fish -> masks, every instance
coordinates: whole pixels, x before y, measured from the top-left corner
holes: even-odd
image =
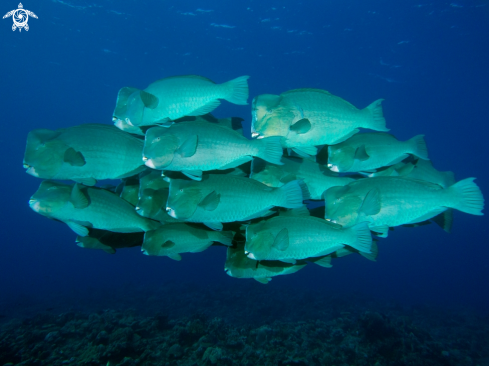
[[[224,99],[234,104],[241,105],[246,105],[249,94],[247,81],[250,76],[242,76],[222,84],[217,84],[207,78],[196,75],[185,75],[165,78],[152,83],[145,90],[129,87],[125,87],[119,90],[115,109],[113,113],[113,121],[116,126],[144,126],[159,125],[170,126],[173,120],[186,116],[196,116],[208,114],[220,105],[220,99]]]
[[[332,187],[325,192],[325,218],[344,227],[349,227],[359,222],[367,221],[371,230],[378,233],[385,238],[388,234],[389,228],[401,225],[421,223],[441,214],[450,208],[474,215],[483,215],[484,199],[479,187],[474,183],[475,178],[467,178],[456,183],[447,188],[425,181],[401,177],[380,177],[358,180],[342,187]]]
[[[29,205],[33,211],[49,218],[64,222],[79,236],[88,236],[90,228],[99,229],[123,233],[139,232],[153,230],[159,227],[161,223],[139,216],[132,205],[114,193],[100,188],[84,186],[78,183],[72,185],[46,180],[41,183],[39,188],[29,200]]]
[[[169,222],[177,222],[179,221],[168,215],[165,209],[169,191],[169,181],[162,176],[160,171],[149,169],[139,174],[139,191],[138,196],[139,198],[135,208],[137,213],[142,216],[164,223]]]
[[[92,186],[96,184],[97,180],[110,179],[121,179],[135,175],[146,169],[142,156],[144,141],[141,139],[124,132],[113,126],[100,124],[86,124],[78,126],[64,128],[53,131],[45,129],[40,129],[29,131],[24,159],[24,167],[30,175],[43,179],[70,180]]]
[[[399,163],[392,166],[387,169],[373,173],[366,174],[368,177],[381,176],[399,176],[408,178],[417,179],[437,184],[444,188],[447,188],[456,182],[454,173],[450,171],[442,172],[435,169],[431,161],[419,159],[417,161],[404,163],[404,162]]]
[[[261,138],[271,136],[282,136],[282,147],[290,148],[299,155],[304,156],[317,155],[317,150],[314,146],[338,144],[359,132],[359,128],[365,128],[380,131],[387,131],[381,105],[382,99],[377,100],[364,109],[358,109],[348,102],[324,90],[316,89],[294,89],[278,95],[264,94],[254,98],[252,104],[252,123],[251,128],[253,137]]]
[[[169,223],[155,230],[146,232],[144,238],[142,249],[143,254],[154,256],[167,256],[174,260],[181,261],[181,253],[195,253],[203,251],[209,248],[215,241],[231,247],[235,233],[231,231],[211,231],[186,223]]]
[[[261,140],[250,140],[229,128],[206,122],[184,122],[175,124],[168,128],[158,127],[152,127],[147,131],[143,151],[143,159],[148,167],[155,169],[167,171],[180,171],[191,179],[200,180],[203,172],[217,169],[222,170],[233,168],[250,161],[256,156],[275,164],[282,164],[280,160],[283,152],[279,137],[271,137]]]
[[[345,141],[328,147],[328,168],[335,172],[362,172],[373,171],[379,168],[396,164],[412,155],[424,160],[429,160],[427,147],[423,135],[418,135],[407,141],[399,141],[393,135],[386,133],[378,132],[376,133],[362,133],[354,135]]]
[[[331,187],[336,186],[343,186],[355,180],[349,177],[341,177],[336,173],[332,172],[325,167],[311,160],[294,157],[282,157],[283,166],[268,163],[260,159],[254,159],[252,162],[252,170],[250,178],[254,179],[271,187],[280,187],[292,180],[298,179],[303,180],[307,187],[310,194],[310,199],[315,200],[322,200],[322,196],[325,191]]]
[[[270,210],[276,206],[288,208],[294,208],[303,206],[303,200],[308,198],[307,188],[302,181],[292,181],[279,188],[273,188],[249,178],[231,175],[220,175],[207,174],[200,182],[191,180],[171,179],[170,184],[170,191],[166,207],[168,214],[174,218],[190,222],[200,222],[215,230],[222,230],[222,223],[238,221],[244,221],[269,215],[274,212]]]
[[[244,251],[244,243],[238,243],[236,247],[228,247],[227,249],[226,260],[224,270],[230,276],[236,278],[252,278],[263,284],[267,284],[275,276],[291,274],[300,270],[306,266],[305,262],[294,264],[286,263],[278,261],[259,261],[253,260],[247,257]]]
[[[278,216],[268,220],[246,226],[246,237],[245,252],[250,259],[259,260],[278,260],[283,262],[295,264],[297,260],[328,255],[347,245],[362,252],[371,253],[372,237],[367,223],[363,222],[349,228],[345,228],[322,219],[309,216]]]
[[[80,248],[97,249],[102,250],[110,254],[115,254],[117,249],[133,247],[142,245],[144,238],[144,232],[128,233],[117,233],[105,230],[89,229],[89,233],[88,236],[77,236],[76,243]]]

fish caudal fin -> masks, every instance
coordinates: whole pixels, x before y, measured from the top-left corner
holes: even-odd
[[[242,76],[235,79],[229,81],[223,84],[222,85],[226,88],[227,92],[223,98],[229,102],[234,104],[241,105],[248,105],[247,100],[249,96],[248,80],[249,76]]]
[[[384,99],[378,99],[364,109],[369,112],[370,116],[366,125],[361,127],[371,129],[377,131],[390,131],[386,126],[386,122],[384,117],[382,108],[381,104]]]
[[[473,182],[476,178],[467,178],[460,181],[448,188],[448,190],[453,198],[452,197],[452,202],[456,202],[450,206],[463,212],[475,215],[483,215],[482,210],[484,207],[484,199],[479,187]]]
[[[408,142],[411,146],[411,150],[410,152],[421,159],[425,160],[429,160],[428,154],[428,150],[424,139],[424,135],[418,135],[408,140]]]
[[[306,186],[303,181],[294,180],[275,190],[280,194],[280,200],[276,205],[281,207],[288,208],[298,208],[303,206],[303,200],[308,199],[309,194]]]
[[[352,243],[345,243],[348,245],[361,252],[367,253],[371,253],[372,239],[369,227],[367,222],[363,222],[356,225],[346,230],[351,231],[354,236],[354,239]]]
[[[256,156],[270,163],[277,165],[283,165],[281,158],[283,154],[283,149],[281,143],[281,137],[277,136],[273,136],[267,138],[256,140],[251,140],[253,145],[254,144],[258,145],[258,150]]]

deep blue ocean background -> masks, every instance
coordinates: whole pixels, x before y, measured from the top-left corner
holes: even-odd
[[[215,246],[202,253],[183,255],[183,261],[143,256],[138,248],[120,250],[114,255],[75,246],[75,235],[67,226],[33,213],[27,202],[42,181],[26,174],[21,166],[28,132],[37,128],[54,129],[88,123],[110,123],[118,90],[126,85],[141,88],[162,77],[195,73],[221,83],[242,75],[249,75],[250,98],[263,93],[279,94],[293,88],[323,88],[361,108],[382,97],[384,113],[390,132],[403,141],[418,134],[425,134],[431,160],[439,171],[453,170],[458,180],[474,176],[484,195],[489,198],[488,148],[489,116],[489,0],[430,1],[354,0],[314,1],[154,1],[28,0],[22,4],[39,17],[29,19],[30,31],[12,32],[12,18],[0,20],[0,143],[1,191],[0,312],[22,314],[38,306],[45,308],[94,306],[102,309],[125,297],[143,308],[146,300],[136,298],[142,289],[148,293],[169,287],[179,289],[212,286],[217,290],[231,289],[248,294],[258,291],[264,296],[274,296],[280,288],[299,295],[305,291],[364,296],[387,302],[396,302],[404,306],[419,304],[466,308],[488,313],[489,245],[488,216],[476,216],[455,212],[453,232],[449,235],[434,224],[413,229],[397,228],[379,243],[380,254],[376,263],[354,255],[337,261],[330,270],[312,264],[294,275],[276,277],[266,286],[255,281],[230,278],[224,272],[225,249]],[[251,106],[238,106],[225,102],[213,114],[218,117],[242,117],[249,131]],[[18,7],[16,1],[1,1],[2,14]]]

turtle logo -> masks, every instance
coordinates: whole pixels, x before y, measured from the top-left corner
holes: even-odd
[[[23,5],[19,2],[18,8],[9,12],[5,15],[4,14],[3,19],[12,16],[14,25],[13,23],[12,30],[15,31],[18,27],[19,33],[23,27],[27,32],[29,29],[29,27],[27,23],[28,21],[29,16],[31,16],[37,19],[38,17],[33,12],[23,9]]]

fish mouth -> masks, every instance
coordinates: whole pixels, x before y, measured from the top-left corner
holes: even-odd
[[[147,251],[147,250],[142,248],[141,251],[144,255],[149,255]]]
[[[145,164],[145,165],[149,167],[149,168],[156,169],[154,162],[152,159],[146,158],[146,161],[143,156],[143,161],[145,161]]]
[[[144,156],[143,155],[142,160],[146,162],[148,159],[148,157]]]
[[[39,177],[39,173],[36,172],[35,168],[31,166],[32,167],[29,167],[26,171],[26,173],[31,175],[35,177]]]
[[[176,219],[177,219],[175,212],[175,210],[169,207],[166,207],[166,210],[167,214]]]
[[[252,132],[251,136],[253,137],[251,138],[255,138],[260,136],[260,134],[256,132]]]
[[[29,201],[29,205],[32,210],[36,212],[40,212],[41,211],[40,202],[38,200],[34,199],[30,199]]]
[[[256,258],[253,253],[248,252],[247,255],[245,251],[245,253],[249,259],[256,260]]]
[[[338,166],[331,164],[327,164],[327,166],[331,171],[335,172],[339,172],[339,170]]]
[[[32,167],[24,162],[23,164],[23,168],[26,169],[30,169],[28,168]]]

